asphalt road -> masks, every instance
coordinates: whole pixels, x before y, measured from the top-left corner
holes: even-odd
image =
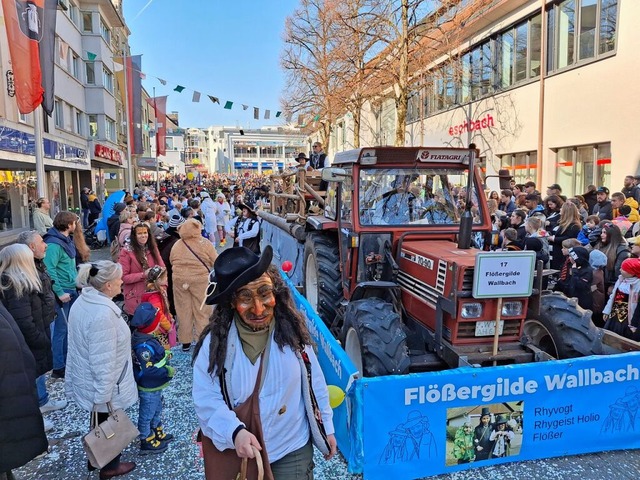
[[[169,479],[189,480],[202,479],[204,475],[203,464],[193,436],[198,428],[191,398],[191,378],[190,355],[176,349],[172,363],[176,369],[176,376],[164,393],[164,421],[167,432],[174,434],[176,438],[167,451],[161,454],[142,456],[138,454],[138,445],[134,442],[123,453],[123,461],[135,461],[138,466],[131,474],[117,478],[142,480]],[[640,450],[628,450],[514,463],[431,477],[440,480],[527,480],[531,479],[570,480],[611,480],[636,479],[640,470]],[[33,461],[14,472],[19,480],[47,480],[98,479],[98,473],[88,474],[85,457],[81,444],[81,436],[88,431],[88,413],[81,410],[71,402],[65,409],[46,414],[56,427],[49,433],[51,452],[44,457]],[[363,477],[348,473],[344,459],[339,455],[328,463],[316,451],[315,458],[315,479],[355,479]],[[64,398],[64,385],[62,381],[48,380],[49,390],[54,399]],[[94,252],[93,260],[109,258],[108,249]],[[131,408],[128,413],[133,420],[137,419],[137,405]]]

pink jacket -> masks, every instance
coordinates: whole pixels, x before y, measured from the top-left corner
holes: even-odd
[[[122,265],[123,273],[123,292],[125,299],[124,309],[127,314],[132,315],[137,307],[141,302],[142,297],[146,290],[146,275],[142,266],[135,256],[129,245],[125,245],[121,250],[118,262]],[[148,268],[158,265],[164,268],[165,266],[158,252],[157,256],[159,260],[158,264],[151,254],[147,251],[147,258]]]

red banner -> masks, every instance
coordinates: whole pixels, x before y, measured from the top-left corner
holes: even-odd
[[[154,107],[156,122],[156,156],[166,155],[166,108],[167,96],[162,96],[160,97],[154,97],[147,99],[148,103]]]

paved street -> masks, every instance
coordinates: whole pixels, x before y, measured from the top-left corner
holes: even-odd
[[[203,466],[194,437],[197,425],[191,397],[191,377],[190,356],[176,349],[172,363],[178,372],[164,394],[164,419],[167,431],[175,435],[176,439],[164,454],[139,456],[137,443],[133,443],[123,454],[123,460],[137,462],[138,468],[125,478],[144,480],[165,479],[195,480],[203,478]],[[565,480],[609,480],[636,479],[640,466],[640,450],[594,454],[508,464],[496,467],[486,467],[471,471],[433,477],[440,480],[465,480],[469,479],[490,480],[533,479],[537,478]],[[49,434],[51,452],[42,459],[35,460],[15,472],[19,480],[64,480],[90,478],[98,479],[97,472],[87,476],[86,459],[81,444],[81,437],[88,429],[88,414],[71,402],[65,409],[47,414],[56,427]],[[345,460],[339,455],[331,461],[326,463],[316,451],[316,478],[324,480],[362,478],[347,473]],[[64,397],[64,382],[49,380],[49,390],[55,400]],[[94,253],[94,260],[109,257],[108,248]],[[137,406],[133,406],[128,412],[132,419],[137,419]]]

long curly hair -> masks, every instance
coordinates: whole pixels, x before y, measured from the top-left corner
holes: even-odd
[[[290,290],[282,279],[278,270],[275,266],[271,265],[266,272],[272,280],[276,302],[274,313],[274,339],[281,351],[287,346],[295,350],[302,350],[305,346],[313,344],[303,316],[296,308]],[[230,298],[222,301],[215,308],[208,324],[203,330],[194,350],[192,362],[194,362],[202,346],[205,337],[210,334],[209,362],[208,373],[219,375],[224,365],[227,349],[227,341],[230,328],[234,318],[235,311]]]
[[[144,223],[138,223],[133,226],[130,236],[130,247],[139,263],[146,269],[148,265],[146,254],[148,251],[152,256],[157,265],[161,262],[159,251],[155,239],[151,233],[150,227]],[[136,231],[140,229],[145,229],[149,236],[145,245],[141,245],[137,240]]]

